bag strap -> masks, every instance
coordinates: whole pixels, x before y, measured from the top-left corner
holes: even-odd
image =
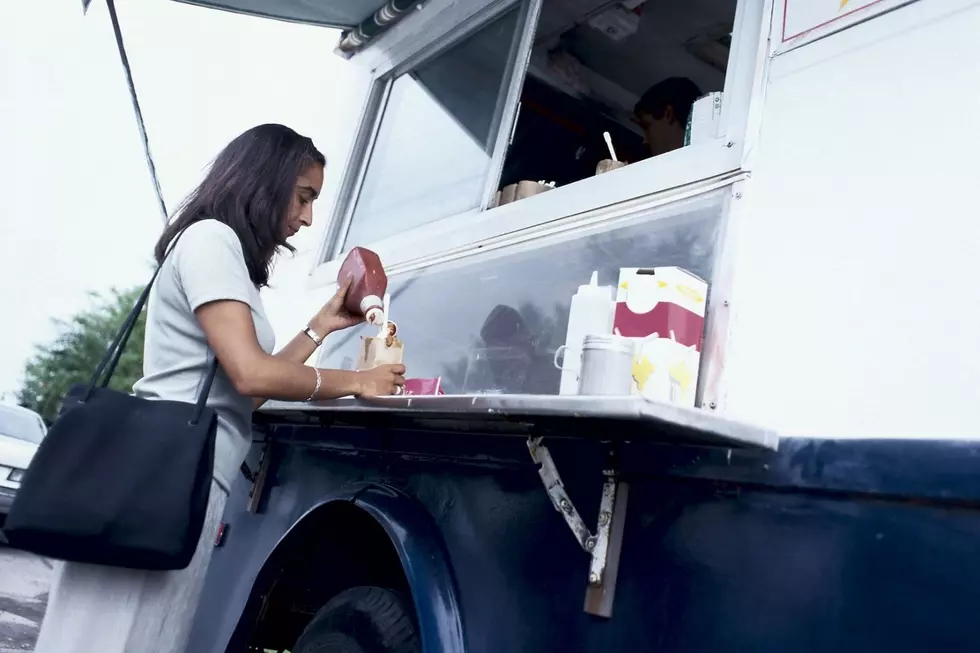
[[[187,227],[176,235],[165,254],[163,258],[137,300],[104,356],[92,377],[85,395],[81,400],[83,402],[89,399],[97,384],[103,388],[107,387],[121,358],[122,354],[148,299],[151,289],[161,270],[164,263],[176,247],[177,243]],[[197,400],[195,413],[191,423],[197,424],[204,410],[218,367],[218,360],[215,358],[210,365],[205,381]]]
[[[115,371],[125,347],[132,333],[146,303],[152,287],[162,267],[162,261],[155,271],[149,282],[145,287],[127,317],[91,378],[89,394],[97,383],[101,387],[106,387]]]
[[[205,382],[200,392],[196,403],[195,412],[190,423],[192,425],[197,425],[201,417],[206,406],[206,402],[216,374],[218,366],[218,361],[216,357],[209,367],[208,373],[206,377]]]

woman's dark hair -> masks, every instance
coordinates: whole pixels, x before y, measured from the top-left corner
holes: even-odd
[[[285,242],[283,226],[292,200],[297,177],[314,163],[325,165],[325,157],[316,148],[311,140],[280,124],[263,124],[247,130],[229,143],[214,160],[204,180],[183,202],[157,243],[154,252],[157,262],[161,263],[172,240],[187,226],[203,219],[215,219],[226,224],[236,232],[241,243],[247,268],[252,282],[261,287],[268,285],[272,261],[279,247],[295,250]]]

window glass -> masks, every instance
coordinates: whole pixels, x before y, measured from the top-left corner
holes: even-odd
[[[547,181],[560,188],[610,170],[713,140],[717,135],[738,0],[687,0],[683,2],[647,2],[627,7],[622,3],[570,3],[564,0],[543,0],[536,36],[520,98],[520,109],[499,182],[500,205],[526,197],[511,190],[522,182]],[[605,134],[615,151],[614,163]]]
[[[410,72],[396,78],[392,84],[345,243],[345,248],[368,244],[440,218],[478,208],[485,186],[507,81],[513,41],[516,36],[519,11],[515,8],[453,47]]]
[[[441,377],[445,393],[492,393],[558,394],[560,371],[552,364],[556,349],[564,343],[571,300],[579,285],[588,284],[592,271],[598,271],[600,285],[617,285],[620,267],[678,266],[710,280],[723,195],[721,191],[642,214],[628,223],[542,239],[500,252],[490,252],[390,279],[391,315],[404,346],[409,379]],[[351,369],[361,336],[377,334],[376,329],[364,326],[331,336],[325,344],[319,366]]]
[[[17,439],[39,444],[45,435],[45,427],[38,417],[30,413],[18,410],[0,407],[0,435],[8,436]]]

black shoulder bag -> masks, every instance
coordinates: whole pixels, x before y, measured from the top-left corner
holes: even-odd
[[[107,387],[161,267],[161,262],[87,386],[77,383],[64,398],[59,416],[40,445],[16,495],[3,531],[11,545],[40,555],[62,560],[138,569],[173,570],[188,567],[200,539],[211,489],[217,421],[215,411],[205,405],[218,366],[217,359],[211,364],[196,404],[175,401],[142,399]]]

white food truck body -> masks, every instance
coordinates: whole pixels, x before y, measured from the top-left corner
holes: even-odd
[[[980,3],[973,0],[740,0],[737,5],[720,120],[715,138],[490,210],[515,117],[541,1],[430,0],[351,57],[363,84],[349,99],[363,106],[348,160],[329,162],[327,194],[295,258],[280,262],[267,295],[272,320],[283,343],[330,292],[344,251],[356,243],[379,251],[394,282],[426,272],[464,268],[479,257],[490,257],[504,270],[511,256],[530,256],[548,243],[599,237],[640,223],[669,239],[671,226],[712,215],[687,242],[694,248],[710,248],[710,285],[699,393],[700,408],[789,434],[836,437],[969,437],[978,432],[975,407],[980,391],[980,346],[972,334],[980,303],[968,283],[979,271],[980,225],[972,215],[974,163],[980,137],[970,126],[980,107],[980,47],[973,36],[980,27]],[[383,238],[345,244],[344,236],[357,221],[356,204],[385,197],[385,187],[364,185],[392,82],[509,10],[517,12],[518,30],[481,192],[477,205]],[[450,183],[379,201],[397,225],[399,206],[465,204]],[[447,309],[475,300],[471,286],[445,301]],[[617,266],[663,264],[654,258],[611,262]],[[392,319],[405,318],[406,299],[395,298]]]

